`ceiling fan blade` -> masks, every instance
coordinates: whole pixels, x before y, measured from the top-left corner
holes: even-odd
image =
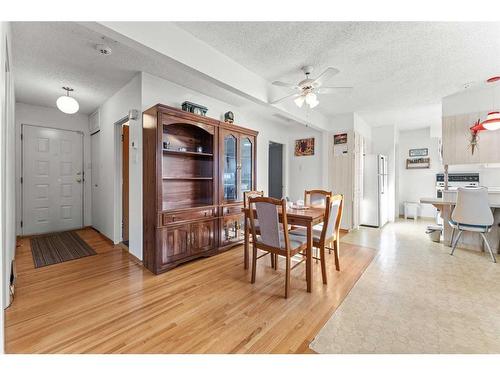
[[[331,67],[329,67],[312,82],[312,84],[314,84],[321,85],[325,83],[331,78],[340,72],[338,69]]]
[[[293,99],[302,95],[301,93],[295,93],[288,95],[272,102],[269,104],[276,104],[281,102],[287,99],[292,98],[294,98]]]
[[[320,87],[315,91],[319,94],[349,94],[353,91],[353,87]]]
[[[287,87],[297,89],[300,87],[295,84],[294,84],[278,81],[273,81],[272,84],[276,86],[285,87]]]

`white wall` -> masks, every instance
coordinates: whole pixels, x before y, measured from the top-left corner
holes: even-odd
[[[361,116],[356,113],[353,113],[353,124],[354,130],[362,136],[367,144],[370,144],[370,142],[372,134],[372,129]]]
[[[444,168],[440,161],[438,147],[439,138],[431,137],[431,127],[419,129],[400,131],[399,136],[399,158],[398,162],[399,176],[399,190],[398,205],[399,215],[404,215],[404,201],[419,202],[422,197],[435,197],[436,193],[435,188],[435,183],[436,173],[442,173]],[[409,150],[414,148],[428,148],[431,164],[429,169],[406,169],[406,161],[409,156]],[[421,205],[421,217],[435,217],[436,209],[431,205]]]
[[[128,114],[129,110],[134,109],[141,111],[141,76],[139,73],[126,85],[100,106],[99,161],[93,160],[93,166],[98,167],[100,176],[98,188],[93,191],[98,196],[93,198],[98,205],[93,211],[94,217],[92,221],[95,228],[116,243],[121,242],[121,210],[122,206],[121,197],[121,152],[120,139],[121,129],[114,124]],[[142,206],[139,202],[142,198],[142,160],[139,150],[130,148],[129,183],[130,190],[129,194],[130,198],[129,207],[129,249],[131,253],[142,260]],[[129,122],[130,142],[142,142],[142,115],[138,120]]]
[[[288,148],[289,161],[288,192],[288,197],[294,201],[304,198],[304,190],[321,189],[328,187],[323,182],[322,168],[323,163],[326,159],[323,141],[323,137],[328,133],[321,133],[313,129],[301,127],[301,128],[290,129],[287,133],[289,134],[288,139],[289,143]],[[303,138],[311,138],[315,137],[315,151],[314,155],[308,156],[295,156],[295,140]]]
[[[91,225],[91,182],[90,178],[91,174],[90,165],[90,141],[88,121],[88,116],[84,114],[75,114],[71,115],[63,113],[56,108],[45,107],[20,103],[16,103],[15,113],[16,133],[16,180],[16,191],[22,192],[20,183],[21,171],[21,141],[20,137],[22,124],[27,125],[33,125],[75,131],[79,131],[83,132],[84,151],[84,171],[85,175],[84,190],[84,205],[83,209],[85,226]],[[16,229],[18,234],[22,233],[20,222],[22,218],[21,204],[22,194],[19,193],[16,198]]]
[[[14,110],[15,106],[14,87],[14,81],[12,73],[11,31],[9,22],[0,22],[0,141],[0,277],[0,288],[1,292],[0,307],[0,353],[4,353],[4,309],[10,304],[9,291],[9,284],[11,264],[15,254],[15,200],[16,196],[14,183],[15,179],[15,148],[14,143],[15,133]]]
[[[470,89],[442,98],[442,115],[443,117],[484,111],[489,112],[498,110],[500,106],[500,84],[499,82],[475,89]]]

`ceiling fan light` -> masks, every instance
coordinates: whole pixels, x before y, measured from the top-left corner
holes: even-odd
[[[317,101],[317,98],[315,94],[311,92],[310,92],[306,94],[305,99],[306,103],[310,106],[311,106],[311,104]]]
[[[304,96],[300,96],[295,99],[294,100],[295,103],[300,109],[303,105],[305,100]]]
[[[486,119],[482,124],[484,128],[491,131],[500,129],[500,112],[489,112]]]
[[[316,99],[310,103],[309,104],[310,108],[312,108],[316,107],[319,103],[320,102]]]

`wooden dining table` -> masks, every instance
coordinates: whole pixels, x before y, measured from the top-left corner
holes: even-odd
[[[321,223],[324,221],[325,207],[306,207],[303,209],[297,209],[287,208],[286,212],[287,222],[289,225],[305,227],[307,232],[306,266],[307,292],[312,292],[312,287],[313,272],[312,263],[313,233],[312,228],[316,225]],[[245,216],[244,225],[244,268],[248,270],[249,264],[249,239],[250,231],[248,223],[249,213],[249,208],[243,208]],[[282,222],[283,216],[281,207],[278,208],[279,221]],[[257,213],[254,208],[254,218],[257,218]]]

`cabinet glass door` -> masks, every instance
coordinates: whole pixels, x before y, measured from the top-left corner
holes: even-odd
[[[235,136],[229,134],[224,137],[223,160],[224,165],[223,170],[224,200],[228,201],[237,199],[237,183],[238,179],[237,172],[237,140]]]
[[[253,190],[253,143],[248,137],[244,137],[241,141],[241,179],[240,192],[242,197],[244,192]]]

